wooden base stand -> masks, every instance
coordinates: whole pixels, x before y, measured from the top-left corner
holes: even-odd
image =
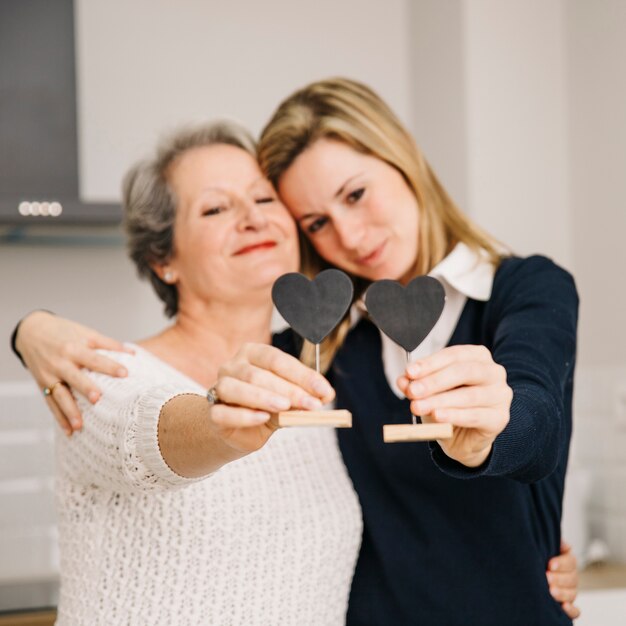
[[[383,426],[383,439],[385,443],[404,442],[427,441],[442,439],[450,439],[453,435],[453,428],[452,424],[432,423],[428,424],[391,424]]]
[[[350,428],[352,425],[352,416],[350,412],[346,410],[294,410],[277,413],[277,422],[280,427],[303,426],[329,426],[337,428]]]

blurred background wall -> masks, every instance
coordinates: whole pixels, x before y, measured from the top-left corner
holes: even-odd
[[[603,541],[611,559],[626,562],[626,337],[626,294],[624,290],[626,213],[622,205],[626,192],[626,3],[622,0],[318,0],[311,4],[286,0],[211,2],[204,0],[110,0],[106,2],[75,0],[80,190],[84,200],[119,200],[119,180],[130,164],[151,148],[162,132],[185,122],[225,116],[240,120],[257,134],[279,100],[308,81],[340,74],[367,82],[387,100],[413,132],[452,197],[482,225],[521,254],[546,253],[575,274],[581,297],[580,338],[574,439],[568,488],[565,533],[584,559],[591,537]],[[114,231],[94,228],[72,230],[62,243],[12,244],[5,238],[0,245],[0,336],[7,338],[16,320],[32,308],[45,307],[123,339],[138,339],[155,331],[164,323],[156,297],[137,280]],[[55,578],[56,560],[50,490],[52,420],[25,372],[5,347],[0,353],[0,582]]]

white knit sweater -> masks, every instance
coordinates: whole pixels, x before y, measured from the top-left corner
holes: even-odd
[[[344,623],[350,584],[361,538],[360,508],[338,449],[332,428],[292,428],[277,431],[260,451],[227,465],[205,480],[185,479],[168,468],[159,451],[157,435],[158,416],[165,401],[182,392],[205,393],[196,383],[139,347],[135,355],[111,354],[129,369],[128,379],[117,379],[94,375],[104,395],[94,407],[80,400],[85,429],[71,437],[57,436],[57,492],[61,561],[61,589],[57,625],[174,625],[178,624],[327,626]]]

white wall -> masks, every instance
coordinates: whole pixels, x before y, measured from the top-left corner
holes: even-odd
[[[365,81],[384,94],[405,121],[409,118],[408,8],[405,0],[365,3],[360,0],[319,0],[309,3],[282,0],[213,2],[190,0],[180,3],[169,0],[111,0],[104,2],[77,0],[78,87],[79,91],[81,190],[85,199],[117,199],[120,177],[129,164],[154,144],[155,138],[163,129],[193,120],[227,116],[239,120],[258,133],[281,98],[312,80],[340,74]]]
[[[572,237],[569,205],[565,26],[563,1],[558,0],[421,0],[411,4],[413,31],[411,45],[413,113],[417,139],[444,184],[459,204],[479,223],[519,254],[544,253],[571,269],[572,262]]]
[[[468,208],[475,218],[519,254],[542,252],[571,269],[572,253],[568,189],[567,137],[567,101],[565,67],[565,26],[562,0],[469,0],[463,4],[465,16],[466,64],[468,196]]]
[[[0,336],[6,338],[0,357],[0,381],[26,379],[28,375],[8,349],[8,336],[17,320],[31,310],[43,307],[62,315],[71,316],[123,339],[139,339],[157,331],[164,324],[160,304],[147,285],[136,278],[133,265],[127,260],[119,232],[108,229],[104,231],[83,231],[82,240],[75,230],[64,229],[67,239],[57,245],[4,245],[0,247],[0,286],[13,296],[4,299],[0,311]],[[53,234],[61,234],[58,228]]]
[[[468,209],[468,180],[469,176],[467,138],[466,49],[465,17],[463,0],[420,0],[415,2],[410,2],[412,31],[410,52],[411,70],[412,123],[416,140],[443,184],[458,205],[463,209]]]
[[[591,365],[618,365],[626,363],[626,333],[623,328],[626,315],[626,291],[623,287],[626,264],[626,199],[626,3],[621,0],[570,0],[567,4],[567,37],[570,120],[571,201],[576,277],[582,294],[580,350],[582,362]]]
[[[586,469],[590,479],[591,497],[589,507],[591,535],[605,540],[613,557],[626,563],[626,333],[623,328],[626,317],[626,297],[624,275],[626,268],[626,247],[623,242],[626,231],[626,42],[626,3],[621,0],[569,0],[566,4],[568,75],[570,191],[575,276],[581,296],[577,406],[572,467]]]

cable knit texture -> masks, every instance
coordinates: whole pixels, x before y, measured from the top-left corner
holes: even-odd
[[[334,429],[323,428],[279,429],[260,451],[227,465],[205,480],[186,479],[175,474],[164,461],[158,448],[158,418],[162,405],[178,393],[205,393],[196,383],[138,347],[136,355],[110,354],[130,370],[126,380],[93,375],[104,394],[94,407],[79,397],[85,427],[71,438],[57,436],[57,496],[61,557],[61,590],[57,625],[247,625],[338,625],[344,623],[350,585],[361,537],[360,508],[337,447]]]

